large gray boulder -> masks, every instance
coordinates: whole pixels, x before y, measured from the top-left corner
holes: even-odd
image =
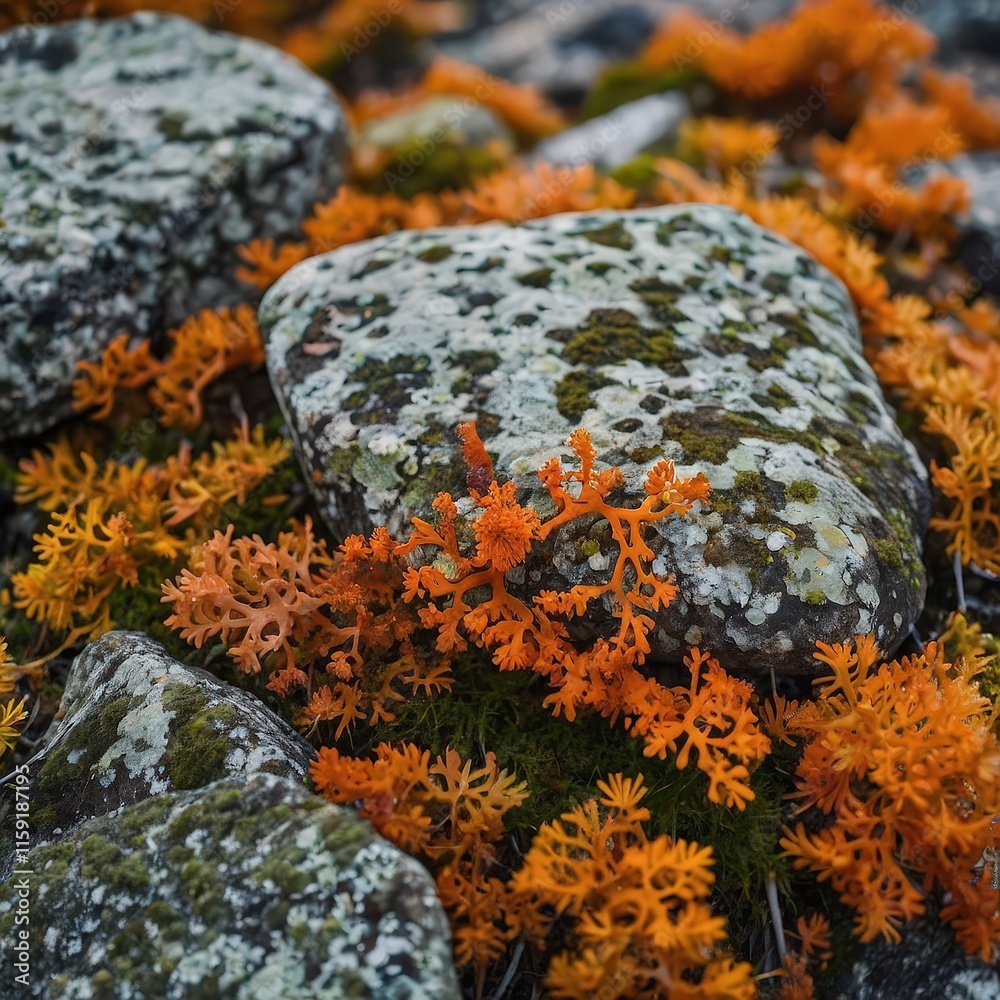
[[[57,843],[32,849],[22,865],[30,876],[15,875],[0,887],[0,947],[7,958],[4,996],[79,999],[100,997],[146,1000],[343,1000],[352,996],[385,1000],[456,1000],[460,996],[451,959],[450,931],[430,876],[416,861],[382,839],[354,812],[323,801],[289,778],[260,774],[251,778],[226,778],[200,790],[158,794],[113,816],[91,820]],[[24,897],[31,922],[15,923]],[[23,972],[13,964],[28,956]],[[27,931],[26,947],[21,947],[20,931]]]
[[[552,216],[515,228],[499,225],[396,233],[303,262],[270,290],[259,311],[271,377],[307,475],[329,524],[340,535],[384,524],[400,536],[413,516],[430,517],[432,499],[441,489],[464,496],[465,470],[453,437],[456,423],[475,418],[500,475],[516,480],[522,500],[550,513],[552,505],[534,472],[553,455],[569,456],[565,438],[579,424],[590,430],[602,464],[620,465],[626,477],[624,505],[638,506],[645,473],[659,458],[673,458],[684,473],[705,472],[713,488],[712,505],[649,530],[658,572],[675,574],[681,595],[660,618],[652,639],[654,658],[676,661],[691,643],[705,644],[733,669],[812,672],[814,644],[872,631],[884,647],[892,647],[921,611],[925,585],[920,546],[927,505],[926,473],[909,443],[903,439],[862,352],[856,316],[844,286],[800,249],[724,206],[692,205],[637,211]],[[576,523],[558,534],[555,548],[529,562],[524,583],[532,591],[605,581],[617,551],[601,526]],[[610,625],[610,609],[591,606],[589,629],[599,632]]]
[[[246,294],[235,278],[237,245],[253,237],[293,238],[313,202],[330,194],[341,179],[340,159],[346,143],[345,117],[329,87],[289,57],[263,43],[205,29],[184,18],[145,13],[106,22],[85,20],[0,35],[0,440],[40,431],[68,413],[69,389],[78,360],[95,358],[118,333],[158,334],[202,307],[229,304]]]

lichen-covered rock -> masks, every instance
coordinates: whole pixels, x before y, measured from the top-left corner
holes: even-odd
[[[384,190],[407,198],[421,191],[461,186],[472,182],[473,177],[504,165],[516,149],[516,139],[494,113],[475,98],[435,97],[414,108],[374,120],[361,129],[353,143],[355,172],[379,184]]]
[[[690,643],[707,644],[730,668],[810,671],[815,640],[836,641],[871,629],[886,648],[910,627],[925,595],[920,549],[927,496],[925,473],[911,446],[902,438],[862,352],[855,314],[845,288],[802,250],[724,206],[692,205],[640,211],[553,216],[515,228],[497,225],[393,234],[307,261],[288,274],[265,296],[260,313],[272,381],[296,441],[299,456],[331,526],[339,533],[364,531],[381,522],[401,534],[413,515],[427,516],[438,490],[464,495],[465,471],[453,437],[456,423],[474,418],[501,475],[515,478],[523,499],[548,514],[552,505],[534,472],[555,453],[571,458],[564,440],[578,424],[589,429],[602,463],[620,465],[626,477],[625,503],[637,504],[646,470],[661,457],[675,459],[683,472],[705,471],[713,487],[712,506],[649,529],[658,572],[676,574],[681,595],[659,619],[652,639],[655,657],[677,659]],[[617,553],[604,528],[576,523],[558,534],[554,552],[528,564],[524,583],[534,591],[605,579]],[[608,626],[608,611],[592,607],[591,626]]]
[[[222,682],[205,671],[175,662],[160,645],[140,633],[110,632],[89,645],[73,662],[61,704],[61,714],[46,736],[44,748],[30,763],[32,840],[36,844],[69,831],[81,823],[164,792],[197,788],[231,775],[270,773],[302,781],[313,753],[309,743],[250,694]],[[4,852],[0,872],[10,870],[10,853]]]
[[[833,1000],[967,1000],[995,1000],[1000,994],[1000,963],[989,964],[965,953],[955,940],[954,930],[942,921],[932,903],[927,914],[901,927],[902,939],[897,945],[879,938],[867,946],[850,971],[825,987],[823,995]]]
[[[224,305],[240,297],[235,246],[253,237],[291,238],[313,203],[331,192],[339,180],[346,130],[343,114],[329,87],[290,58],[265,44],[205,29],[184,18],[146,13],[107,22],[85,20],[0,34],[0,440],[44,429],[68,412],[68,388],[79,360],[94,357],[118,333],[156,334],[201,307]]]
[[[417,862],[377,836],[354,812],[324,802],[290,779],[259,774],[249,780],[229,778],[198,790],[157,795],[114,816],[92,820],[61,841],[31,850],[26,859],[30,925],[15,925],[21,885],[16,874],[0,887],[0,947],[7,958],[8,984],[17,931],[28,930],[29,988],[11,995],[78,999],[98,997],[169,1000],[341,1000],[350,996],[391,1000],[451,1000],[460,996],[450,958],[450,933],[430,876]]]

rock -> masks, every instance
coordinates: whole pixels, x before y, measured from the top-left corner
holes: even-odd
[[[887,28],[898,22],[902,23],[908,16],[916,16],[924,26],[934,33],[945,50],[966,49],[996,54],[1000,49],[1000,11],[993,0],[908,0],[890,11]]]
[[[941,172],[957,177],[965,183],[971,205],[966,216],[960,220],[960,236],[957,255],[971,278],[972,286],[964,292],[975,293],[983,291],[995,296],[1000,295],[1000,210],[997,205],[1000,194],[1000,154],[992,152],[962,154],[931,168],[911,172],[907,179],[918,185],[928,176]]]
[[[207,30],[184,18],[142,13],[122,20],[82,20],[44,28],[22,27],[0,36],[0,440],[43,430],[68,413],[68,391],[78,360],[95,357],[121,331],[155,336],[202,307],[229,304],[246,296],[235,279],[236,245],[254,237],[295,238],[301,218],[338,184],[347,126],[329,86],[282,53],[260,42]]]
[[[613,111],[581,123],[539,143],[532,152],[532,160],[572,166],[591,163],[603,170],[613,171],[650,148],[673,138],[679,125],[689,115],[689,101],[681,91],[647,96],[620,106]]]
[[[271,377],[306,473],[329,524],[341,536],[383,524],[403,536],[413,515],[430,516],[430,501],[442,489],[464,497],[466,472],[453,435],[458,422],[475,418],[499,473],[516,479],[522,499],[546,514],[552,507],[534,472],[552,455],[572,456],[563,442],[578,424],[590,430],[601,462],[621,466],[626,478],[625,505],[637,506],[646,471],[661,457],[675,459],[683,472],[705,471],[714,489],[712,507],[649,529],[658,572],[676,574],[681,596],[657,619],[653,656],[675,662],[695,642],[710,647],[730,669],[812,672],[815,640],[838,641],[871,630],[888,650],[916,619],[926,590],[920,542],[928,507],[926,474],[911,445],[902,438],[862,352],[856,316],[845,288],[803,251],[726,207],[686,205],[639,211],[557,215],[514,228],[496,225],[399,233],[340,249],[297,266],[267,293],[259,311]],[[605,579],[614,543],[576,523],[559,534],[554,551],[526,567],[530,592]],[[608,609],[591,607],[590,627],[609,627]]]
[[[29,903],[28,945],[30,989],[17,996],[249,1000],[376,998],[383,1000],[456,999],[460,996],[451,962],[449,929],[430,876],[416,861],[377,836],[354,812],[326,803],[289,778],[262,774],[224,779],[199,790],[158,794],[117,814],[89,821],[60,842],[33,849],[24,861]],[[13,957],[20,878],[16,875],[0,887],[0,948]]]
[[[175,662],[158,643],[137,632],[110,632],[88,645],[71,666],[60,708],[61,716],[47,732],[43,749],[30,763],[33,843],[38,844],[67,833],[86,820],[105,815],[158,794],[198,788],[228,776],[268,773],[302,781],[314,752],[311,745],[253,696],[226,684],[205,671]],[[10,850],[0,854],[0,873],[10,870]]]
[[[489,72],[516,82],[535,84],[557,101],[568,104],[578,103],[604,68],[609,64],[634,55],[648,40],[659,20],[670,9],[660,0],[569,0],[541,3],[536,1],[528,4],[510,3],[479,6],[480,16],[472,31],[459,36],[439,40],[438,47],[448,56],[483,67]]]
[[[935,908],[931,904],[928,914],[903,927],[901,943],[894,945],[879,939],[867,946],[851,971],[829,986],[824,994],[832,1000],[995,1000],[1000,994],[1000,966],[987,964],[965,953],[956,942],[953,929],[938,919]]]
[[[384,190],[406,197],[425,190],[437,190],[469,184],[474,176],[506,164],[517,147],[516,139],[493,112],[472,98],[456,99],[438,97],[428,100],[416,108],[374,120],[361,130],[354,144],[354,163],[357,173],[366,179],[375,180],[380,175]]]

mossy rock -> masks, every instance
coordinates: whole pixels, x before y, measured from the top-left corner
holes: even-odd
[[[46,736],[45,748],[30,767],[32,842],[36,845],[69,832],[83,822],[162,793],[198,788],[231,775],[271,773],[297,780],[304,778],[313,751],[307,742],[252,695],[230,686],[204,671],[175,661],[157,643],[140,633],[111,632],[92,643],[77,657],[69,674],[61,706],[62,715]],[[0,873],[10,870],[14,852],[7,850],[1,858]]]
[[[449,928],[429,874],[414,860],[380,838],[352,811],[323,802],[291,778],[262,774],[230,777],[192,791],[165,792],[126,808],[117,815],[89,820],[59,842],[33,849],[26,858],[31,923],[16,924],[22,886],[16,874],[0,886],[0,948],[10,957],[21,929],[27,932],[31,987],[17,996],[157,997],[168,1000],[287,1000],[307,996],[320,1000],[365,996],[457,1000],[459,993],[452,965]]]

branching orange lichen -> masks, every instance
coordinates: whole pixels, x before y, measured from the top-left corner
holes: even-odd
[[[435,876],[440,897],[453,922],[455,958],[460,965],[471,965],[480,973],[503,952],[514,931],[504,923],[506,888],[497,876],[496,846],[504,833],[504,815],[527,798],[526,785],[497,767],[494,755],[487,752],[481,768],[462,761],[458,753],[450,749],[432,763],[429,754],[408,743],[395,747],[382,743],[374,749],[375,760],[348,758],[333,748],[321,748],[310,770],[318,791],[334,803],[360,802],[360,812],[383,836],[424,861]]]
[[[647,68],[661,70],[699,69],[725,91],[758,99],[817,87],[839,116],[851,115],[864,100],[890,96],[908,65],[932,53],[934,38],[911,18],[893,19],[893,10],[867,0],[818,0],[800,5],[787,19],[764,25],[745,38],[686,11],[674,17],[657,31],[639,58]]]
[[[1000,748],[990,726],[990,705],[974,681],[977,662],[946,663],[941,645],[930,643],[921,655],[881,664],[873,638],[867,635],[846,646],[819,643],[816,658],[830,667],[832,676],[821,679],[820,699],[800,708],[788,729],[806,738],[805,751],[796,771],[799,812],[814,808],[833,821],[812,834],[801,824],[786,831],[781,843],[797,867],[808,868],[830,882],[844,903],[855,909],[856,932],[863,942],[881,936],[898,941],[900,924],[924,912],[924,894],[936,886],[951,895],[940,914],[954,926],[961,945],[989,960],[1000,940],[1000,892],[992,887],[992,868],[977,880],[973,874],[988,848],[992,859],[993,824],[1000,811]]]
[[[726,936],[724,918],[714,915],[707,902],[714,881],[712,848],[665,837],[649,840],[641,826],[651,815],[640,803],[646,794],[641,775],[634,780],[617,774],[597,783],[602,799],[591,800],[540,828],[510,884],[513,913],[520,914],[519,932],[543,946],[556,917],[566,929],[568,949],[552,956],[545,983],[552,996],[571,998],[628,997],[716,998],[720,1000],[748,1000],[756,994],[748,963],[737,963],[718,951]]]
[[[291,455],[287,441],[266,442],[260,426],[252,432],[245,425],[238,435],[192,461],[188,446],[163,465],[150,466],[143,458],[130,465],[109,461],[98,463],[89,452],[76,452],[65,438],[57,440],[46,453],[36,451],[21,463],[16,494],[19,503],[36,503],[51,516],[47,530],[35,536],[37,560],[12,578],[15,605],[30,618],[77,639],[95,637],[113,627],[108,598],[118,588],[136,585],[139,567],[155,559],[174,560],[202,542],[216,518],[228,512],[230,502],[241,502]]]
[[[754,171],[776,148],[779,136],[777,128],[766,122],[750,122],[743,119],[728,119],[707,116],[684,120],[679,129],[677,155],[686,161],[712,170],[722,177],[733,168],[750,165]]]
[[[394,719],[392,705],[404,697],[399,688],[430,694],[448,687],[451,681],[447,659],[428,665],[410,641],[418,620],[401,602],[402,576],[385,533],[376,533],[369,543],[359,536],[348,537],[335,557],[330,558],[308,519],[302,529],[281,535],[275,545],[258,537],[234,539],[232,525],[204,544],[194,569],[183,569],[177,582],[165,581],[163,601],[173,606],[166,624],[177,629],[185,640],[200,648],[211,638],[220,637],[233,661],[247,674],[267,673],[267,687],[285,697],[295,688],[304,688],[306,703],[299,713],[298,723],[311,732],[322,722],[335,722],[337,739],[359,719],[373,724]]]

